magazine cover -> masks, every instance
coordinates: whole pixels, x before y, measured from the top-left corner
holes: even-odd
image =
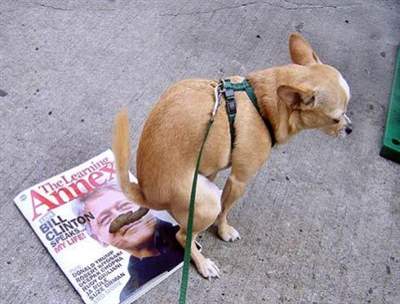
[[[36,185],[20,193],[15,199],[15,203],[49,252],[81,296],[85,303],[131,303],[182,265],[183,257],[183,250],[174,238],[178,228],[168,213],[151,210],[136,221],[123,225],[114,233],[110,233],[110,225],[118,216],[139,210],[139,206],[125,198],[118,185],[114,164],[113,152],[109,150],[78,166]]]

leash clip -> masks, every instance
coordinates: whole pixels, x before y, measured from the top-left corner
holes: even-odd
[[[218,84],[214,89],[214,106],[211,115],[211,119],[213,120],[216,114],[218,108],[221,102],[221,97],[223,92],[224,92],[222,80],[218,83]]]

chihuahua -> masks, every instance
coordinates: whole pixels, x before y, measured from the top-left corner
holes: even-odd
[[[346,115],[350,94],[349,86],[339,71],[331,66],[323,64],[310,45],[299,33],[292,33],[289,39],[289,51],[293,63],[250,73],[246,78],[254,90],[259,108],[258,112],[245,92],[236,92],[237,110],[235,122],[235,141],[232,149],[229,119],[224,107],[220,107],[216,113],[212,127],[204,147],[197,187],[193,228],[192,259],[201,275],[207,278],[219,277],[220,271],[214,262],[203,255],[195,245],[196,236],[215,222],[218,227],[218,234],[223,241],[234,241],[240,238],[238,231],[228,223],[227,216],[234,203],[242,196],[249,181],[263,165],[270,155],[273,136],[278,144],[286,143],[292,136],[305,129],[319,129],[332,136],[351,134],[352,129],[350,120]],[[113,137],[113,151],[115,155],[117,172],[121,187],[127,197],[145,208],[168,211],[181,227],[176,236],[179,243],[184,247],[186,238],[186,225],[188,217],[190,191],[197,157],[214,102],[214,89],[219,84],[217,80],[197,79],[179,81],[167,89],[151,112],[145,124],[138,146],[136,164],[138,183],[130,183],[128,174],[130,154],[129,126],[127,112],[122,111],[116,115]],[[219,171],[230,167],[231,171],[221,194],[213,181]],[[232,83],[244,81],[241,76],[228,77]],[[268,120],[272,126],[271,135],[263,120]]]

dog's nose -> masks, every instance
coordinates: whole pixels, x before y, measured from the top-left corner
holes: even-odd
[[[346,134],[348,134],[352,133],[352,127],[350,126],[346,126],[345,130]]]

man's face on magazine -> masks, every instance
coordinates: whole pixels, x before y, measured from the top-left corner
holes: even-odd
[[[109,227],[112,221],[117,217],[122,214],[130,211],[134,212],[139,209],[139,206],[126,199],[122,192],[114,190],[109,190],[101,194],[103,195],[87,199],[85,205],[85,210],[90,212],[94,215],[95,220],[91,222],[92,233],[96,239],[104,243],[112,245],[120,249],[130,250],[145,247],[153,239],[153,235],[155,231],[155,227],[157,222],[155,217],[150,213],[133,223],[123,226],[117,233],[109,233]]]

